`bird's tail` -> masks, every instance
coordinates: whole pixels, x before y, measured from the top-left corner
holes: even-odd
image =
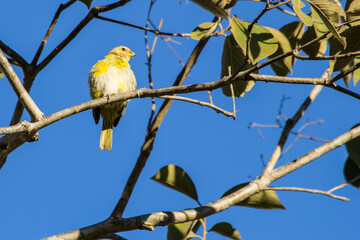
[[[113,121],[107,120],[108,119],[103,119],[101,135],[100,140],[100,150],[103,150],[104,148],[108,151],[110,151],[112,147],[112,143],[113,127]]]

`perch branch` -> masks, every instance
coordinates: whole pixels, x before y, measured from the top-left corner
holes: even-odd
[[[217,89],[236,81],[248,81],[243,79],[248,71],[240,72],[231,82],[229,76],[216,81],[206,83],[169,87],[157,89],[139,89],[132,91],[89,101],[57,112],[35,123],[30,123],[31,128],[36,129],[40,129],[49,125],[52,123],[83,111],[85,111],[95,107],[103,106],[105,104],[136,98],[159,97],[166,95],[170,95],[203,91],[209,91]],[[327,80],[320,78],[316,79],[310,78],[298,78],[280,77],[281,79],[277,76],[268,76],[253,74],[248,75],[251,80],[270,82],[276,82],[296,84],[322,85],[327,86]],[[6,134],[19,132],[27,130],[26,129],[23,124],[19,122],[19,124],[7,127],[0,127],[0,134]],[[274,77],[275,81],[270,81],[272,77]]]

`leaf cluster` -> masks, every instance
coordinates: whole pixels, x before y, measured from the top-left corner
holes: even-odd
[[[197,202],[201,207],[195,185],[190,176],[181,167],[171,164],[161,168],[151,179],[169,188],[184,194]],[[239,202],[234,206],[242,206],[263,209],[285,209],[274,190],[265,190],[251,196],[243,201]],[[202,224],[204,229],[206,229],[206,227],[203,220],[195,220],[195,221],[169,225],[167,239],[170,240],[178,240],[193,238]],[[239,232],[232,227],[230,223],[221,222],[214,225],[209,231],[217,233],[231,239],[240,240],[241,238]],[[246,186],[249,183],[243,183],[233,187],[224,193],[221,198],[225,197]]]

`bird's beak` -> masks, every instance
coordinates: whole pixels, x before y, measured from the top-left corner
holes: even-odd
[[[134,52],[131,52],[127,54],[129,55],[127,56],[132,57],[136,55]]]

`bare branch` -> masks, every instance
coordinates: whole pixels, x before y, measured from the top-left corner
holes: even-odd
[[[326,191],[319,190],[313,189],[302,188],[296,187],[268,187],[267,190],[284,191],[296,191],[303,192],[320,194],[336,199],[344,201],[351,201],[348,198],[332,194]]]
[[[217,113],[221,113],[228,117],[236,118],[236,114],[233,112],[229,112],[223,109],[218,107],[211,103],[203,102],[202,101],[189,98],[178,96],[162,96],[158,98],[177,100],[188,102],[208,107],[214,109]]]
[[[13,69],[7,59],[3,53],[0,48],[0,67],[3,71],[10,83],[16,94],[18,98],[21,102],[28,112],[33,122],[40,120],[44,117],[44,115],[37,106],[28,93],[24,87]]]
[[[47,66],[54,57],[73,40],[82,29],[99,13],[111,10],[122,6],[132,0],[120,0],[114,3],[102,6],[96,6],[92,8],[86,16],[73,30],[49,55],[35,68],[35,71],[38,72],[42,70],[45,66]]]
[[[18,63],[21,68],[22,68],[23,72],[26,72],[29,65],[19,54],[6,45],[0,40],[0,49],[9,56],[15,61]]]
[[[150,89],[153,89],[152,70],[151,72],[152,66],[152,62],[151,64],[153,52],[157,41],[158,35],[156,35],[153,41],[152,47],[151,50],[149,49],[148,38],[148,31],[145,31],[144,35],[146,52],[147,57],[148,75],[149,85]],[[151,126],[151,122],[153,121],[154,113],[155,115],[156,106],[154,97],[151,98],[151,103],[152,103],[150,116],[148,121],[147,130],[148,131],[149,131]],[[146,28],[148,27],[150,20],[150,16],[152,8],[155,2],[154,0],[150,0],[149,10],[148,11],[146,24]],[[158,27],[159,31],[162,25],[162,19]]]
[[[331,77],[328,81],[329,86],[332,82],[333,83],[349,74],[360,68],[360,63],[355,64],[354,66],[350,67],[349,68],[345,70],[333,77]],[[335,86],[334,84],[333,86]]]
[[[343,145],[347,142],[359,136],[360,136],[360,126],[358,126],[341,135],[313,150],[299,158],[295,160],[273,170],[271,174],[270,180],[273,181],[282,177],[313,161],[326,153],[335,149]]]
[[[357,176],[353,178],[353,179],[346,183],[344,183],[329,190],[326,192],[330,193],[334,192],[334,191],[342,188],[354,182],[355,182],[360,179],[360,175]]]
[[[178,55],[176,52],[169,43],[169,39],[171,39],[169,36],[168,39],[165,39],[165,37],[161,35],[159,35],[162,40],[163,40],[170,50],[174,55],[181,65],[184,66],[185,64],[182,60]],[[150,19],[150,23],[153,27],[155,26]]]
[[[54,16],[52,21],[41,43],[31,63],[31,65],[35,66],[42,52],[42,51],[46,44],[53,30],[62,11],[64,10],[77,1],[75,0],[71,0],[65,4],[60,4],[60,5]]]
[[[162,32],[158,30],[147,28],[149,27],[144,27],[129,23],[104,17],[98,15],[94,17],[102,20],[119,24],[143,30],[150,32],[157,35],[171,36],[178,37],[190,37],[190,34],[188,33],[174,33]]]
[[[303,60],[335,60],[340,59],[347,58],[355,56],[359,56],[360,55],[360,51],[354,51],[356,52],[351,52],[344,54],[335,55],[329,56],[301,56],[297,53],[295,53],[293,54],[295,58]]]
[[[316,97],[321,90],[323,86],[315,86],[312,91],[298,110],[292,118],[287,120],[284,128],[282,132],[281,136],[275,149],[265,169],[262,174],[263,175],[265,176],[271,173],[280,156],[286,141],[291,130],[293,128],[303,115],[305,111],[312,102]],[[324,77],[329,74],[326,71],[323,76]]]
[[[329,86],[331,88],[335,90],[343,93],[353,97],[360,100],[360,94],[354,92],[346,88],[344,88],[334,83],[333,84]]]

